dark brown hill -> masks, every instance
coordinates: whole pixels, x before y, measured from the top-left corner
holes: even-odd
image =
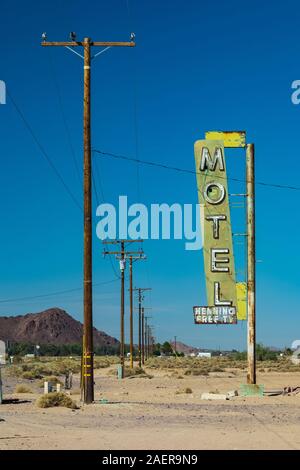
[[[54,344],[56,345],[82,343],[82,331],[83,327],[81,323],[76,320],[65,311],[59,308],[52,308],[38,313],[30,313],[25,315],[4,317],[0,317],[0,339],[5,341],[33,343],[34,344]],[[105,333],[94,328],[94,346],[113,346],[119,343],[116,339],[110,336]]]

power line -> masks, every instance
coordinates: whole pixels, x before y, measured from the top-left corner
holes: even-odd
[[[100,203],[99,201],[99,197],[96,185],[96,176],[99,183],[99,185],[103,202],[105,202],[104,193],[100,173],[98,170],[97,161],[92,161],[92,178],[94,191],[98,207]],[[121,279],[117,271],[110,256],[109,255],[109,259],[111,267],[117,279]],[[97,171],[94,171],[94,167],[95,169]]]
[[[7,89],[7,93],[15,109],[21,118],[25,126],[29,132],[39,149],[41,153],[44,157],[69,195],[77,207],[82,211],[82,207],[64,180],[64,179],[47,153],[42,145],[39,141],[31,126],[27,120],[24,114],[19,107],[9,91]]]
[[[62,118],[70,151],[78,180],[81,185],[81,178],[79,169],[79,165],[77,159],[71,136],[70,131],[66,117],[66,114],[64,109],[62,95],[57,78],[55,72],[51,52],[49,49],[49,66],[58,98],[58,102]]]
[[[33,296],[29,296],[17,298],[13,298],[1,300],[0,299],[0,303],[8,303],[20,301],[31,300],[39,298],[41,298],[53,296],[60,295],[73,292],[82,290],[82,287],[77,287],[79,288],[76,288],[65,290],[50,293],[37,295]],[[118,279],[113,279],[113,280],[101,282],[102,283],[95,283],[94,286],[96,286],[108,284],[118,281]]]
[[[106,156],[127,161],[138,162],[138,163],[150,166],[159,167],[167,170],[171,170],[183,173],[186,173],[196,175],[200,173],[193,170],[186,169],[172,166],[160,163],[148,161],[122,155],[118,155],[113,153],[101,151],[93,148],[93,151],[103,156]],[[300,191],[300,187],[296,186],[285,185],[268,183],[260,181],[256,181],[255,185],[259,185],[268,187],[272,187],[282,189],[288,189],[293,190]],[[216,176],[216,178],[227,179],[233,181],[244,183],[248,181],[241,179],[229,177],[228,178],[220,176]]]

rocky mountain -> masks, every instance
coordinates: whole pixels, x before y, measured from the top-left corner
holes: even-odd
[[[185,344],[179,341],[177,341],[176,344],[176,349],[178,353],[183,353],[186,355],[193,353],[197,354],[200,350],[199,348],[196,348]],[[170,343],[173,349],[175,349],[175,342],[171,341],[173,342]]]
[[[37,313],[30,313],[25,315],[0,317],[0,339],[6,341],[19,342],[23,342],[35,344],[54,344],[56,345],[82,343],[82,336],[83,326],[80,322],[76,320],[65,311],[59,308],[53,308]],[[94,328],[94,346],[113,346],[119,343],[116,339],[110,336],[105,333]]]

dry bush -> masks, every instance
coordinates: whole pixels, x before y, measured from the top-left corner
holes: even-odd
[[[153,378],[153,376],[149,374],[146,373],[144,369],[139,367],[135,367],[132,369],[128,367],[125,367],[124,372],[124,376],[127,377],[131,378],[132,377],[145,378],[149,378],[149,379]]]
[[[77,409],[77,405],[76,404],[71,398],[63,393],[59,392],[52,392],[41,396],[37,401],[37,406],[42,408],[57,407],[64,407],[72,409]]]
[[[178,394],[192,394],[193,392],[191,388],[187,387],[176,391],[175,393]]]
[[[184,375],[189,376],[191,375],[196,376],[200,376],[200,375],[204,376],[208,376],[209,374],[207,370],[206,369],[192,368],[191,369],[187,369],[184,373]]]
[[[209,371],[212,372],[224,372],[225,370],[225,369],[221,367],[216,365],[217,366],[212,366]]]
[[[106,368],[111,366],[112,365],[119,363],[119,359],[120,360],[118,356],[105,356],[103,357],[99,356],[95,356],[94,361],[94,365],[96,369],[99,368]]]
[[[14,393],[33,393],[31,389],[25,385],[21,384],[17,384],[15,388]]]
[[[132,369],[128,367],[125,367],[124,372],[125,377],[140,375],[142,375],[146,374],[145,370],[143,368],[137,367],[132,368]]]
[[[42,377],[40,374],[33,370],[31,371],[26,371],[21,374],[21,377],[24,379],[30,380],[39,379]]]

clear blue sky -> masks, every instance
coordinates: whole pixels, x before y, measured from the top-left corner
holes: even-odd
[[[63,48],[44,49],[40,45],[41,32],[47,31],[49,40],[66,40],[70,31],[75,31],[80,39],[87,35],[96,40],[128,40],[131,30],[136,32],[137,48],[111,49],[94,61],[93,68],[92,136],[94,148],[194,170],[193,144],[208,130],[246,129],[248,142],[255,142],[257,180],[273,183],[299,185],[300,157],[299,143],[300,107],[291,103],[291,82],[300,78],[298,6],[296,0],[282,2],[217,0],[213,2],[156,0],[62,1],[41,2],[13,0],[1,6],[0,29],[0,80],[5,80],[11,94],[41,143],[78,199],[81,200],[81,185],[77,177],[62,113],[63,109],[78,164],[82,162],[82,64],[79,58]],[[9,99],[7,105],[0,107],[1,198],[0,265],[0,300],[20,298],[80,287],[82,282],[82,215],[49,166]],[[288,346],[300,336],[299,305],[299,239],[297,214],[300,200],[300,192],[257,186],[257,258],[263,261],[257,265],[257,340],[273,346]],[[149,261],[135,265],[135,286],[152,286],[153,293],[147,296],[146,305],[151,307],[158,340],[173,338],[201,347],[245,348],[246,325],[201,327],[193,325],[192,306],[205,304],[202,252],[186,252],[182,241],[147,241],[144,247]],[[197,203],[195,176],[142,166],[139,172],[140,200],[146,204],[153,202]],[[96,156],[106,202],[115,202],[119,194],[128,194],[130,202],[136,202],[139,195],[136,164]],[[61,307],[82,321],[82,293],[76,291],[65,295],[0,303],[0,315],[24,314],[55,306]],[[95,326],[117,337],[119,333],[119,282],[95,286],[94,307]],[[94,281],[98,284],[115,278],[108,259],[103,259],[101,242],[94,237]],[[243,163],[241,154],[230,152],[228,159],[229,176],[243,178]],[[233,209],[232,216],[236,225],[241,224],[242,209]],[[234,191],[243,189],[241,185],[230,184]]]

